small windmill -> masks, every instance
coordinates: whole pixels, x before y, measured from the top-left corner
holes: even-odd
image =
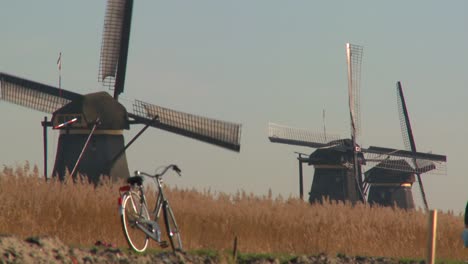
[[[432,162],[424,162],[414,159],[408,162],[404,160],[394,161],[392,162],[399,162],[401,166],[407,166],[409,170],[401,171],[394,171],[381,168],[373,168],[366,172],[365,182],[369,183],[369,189],[368,202],[383,205],[391,205],[395,204],[400,207],[410,209],[415,207],[412,192],[412,186],[416,179],[418,183],[423,203],[426,210],[429,208],[426,197],[422,181],[421,174],[429,172],[434,173],[438,173],[444,168],[441,166],[437,166]],[[416,154],[416,145],[410,121],[405,99],[401,82],[397,82],[396,88],[398,108],[401,128],[405,149]],[[413,172],[410,171],[410,167],[418,169]]]
[[[348,71],[348,102],[350,115],[351,137],[347,139],[342,139],[338,136],[312,132],[307,130],[283,126],[269,123],[269,138],[271,142],[310,147],[317,149],[307,157],[298,156],[300,164],[304,163],[314,165],[315,171],[308,202],[322,201],[325,196],[332,200],[359,202],[366,202],[367,185],[363,180],[363,166],[374,164],[375,168],[382,168],[394,171],[416,173],[422,173],[424,168],[416,167],[409,164],[431,163],[434,167],[446,161],[446,157],[442,155],[419,153],[419,152],[372,146],[368,148],[363,148],[358,144],[360,132],[360,105],[359,101],[360,85],[360,70],[362,59],[363,47],[346,43],[346,52]]]
[[[113,91],[113,96],[106,92],[98,92],[84,95],[29,80],[4,73],[0,73],[0,99],[29,108],[52,114],[51,123],[46,120],[43,124],[60,130],[58,145],[53,174],[63,178],[66,170],[83,174],[88,176],[90,180],[97,182],[101,175],[108,175],[112,178],[127,177],[129,173],[125,152],[129,145],[149,126],[157,128],[232,150],[240,151],[240,143],[241,125],[217,120],[177,111],[136,100],[133,104],[133,111],[129,112],[119,101],[119,95],[123,93],[125,80],[130,34],[133,0],[108,0],[105,18],[98,80],[106,87]],[[128,129],[134,124],[142,124],[146,126],[126,146],[124,143],[123,130]]]
[[[464,218],[465,228],[468,228],[468,201],[465,208]]]

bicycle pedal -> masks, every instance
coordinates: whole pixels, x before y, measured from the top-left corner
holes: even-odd
[[[159,242],[159,244],[161,248],[167,248],[169,246],[167,242],[168,241],[163,241]]]

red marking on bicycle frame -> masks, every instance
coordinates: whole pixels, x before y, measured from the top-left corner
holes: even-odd
[[[124,186],[123,186],[119,188],[119,191],[122,192],[126,192],[130,190],[130,186],[128,185]]]
[[[119,197],[118,200],[118,205],[121,206],[122,206],[122,197]]]

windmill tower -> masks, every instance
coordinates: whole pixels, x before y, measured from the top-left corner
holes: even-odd
[[[0,99],[36,110],[52,114],[52,120],[44,124],[61,130],[59,137],[53,175],[63,178],[66,171],[75,171],[88,176],[93,182],[98,182],[100,175],[108,175],[112,178],[128,177],[129,173],[125,150],[135,138],[126,145],[124,143],[123,131],[130,129],[130,125],[141,124],[146,126],[141,132],[149,126],[157,128],[232,150],[240,151],[240,143],[241,125],[213,119],[173,110],[137,100],[133,101],[133,109],[129,112],[119,101],[119,95],[124,92],[132,13],[133,0],[108,0],[105,18],[98,80],[105,86],[113,90],[113,96],[106,92],[98,92],[84,95],[29,80],[4,73],[0,73]]]
[[[271,142],[310,147],[317,149],[307,157],[298,157],[300,163],[306,163],[314,166],[314,175],[309,198],[310,202],[322,201],[326,197],[331,200],[356,202],[361,201],[366,202],[366,190],[370,187],[363,180],[363,166],[375,164],[375,168],[384,168],[394,171],[414,173],[419,169],[408,165],[415,161],[419,163],[432,161],[435,166],[446,161],[446,157],[442,155],[420,153],[415,151],[402,150],[372,146],[368,148],[363,148],[358,144],[360,132],[359,90],[360,82],[360,67],[362,60],[362,47],[347,43],[346,50],[348,73],[348,102],[350,115],[351,137],[347,139],[341,139],[337,136],[311,132],[307,130],[283,126],[269,123],[269,138]],[[407,163],[397,162],[401,160]]]
[[[412,191],[412,187],[417,178],[417,180],[423,203],[426,210],[429,209],[422,181],[421,174],[429,172],[436,173],[444,168],[441,166],[437,166],[432,162],[424,162],[413,159],[408,162],[404,160],[392,161],[399,163],[399,166],[404,166],[408,168],[404,171],[396,171],[384,168],[389,167],[394,167],[393,164],[382,164],[377,168],[373,168],[366,172],[365,178],[365,182],[369,184],[369,189],[368,202],[372,204],[377,204],[387,206],[391,206],[395,205],[401,208],[412,209],[415,207]],[[409,151],[416,152],[416,146],[411,125],[401,82],[397,82],[397,99],[399,114],[401,128],[405,149]],[[416,169],[411,173],[411,168]]]
[[[312,203],[318,201],[322,202],[324,197],[332,200],[358,202],[364,200],[361,188],[362,183],[360,178],[356,178],[355,175],[361,175],[361,166],[364,161],[362,153],[355,153],[352,151],[352,140],[346,139],[339,143],[345,148],[341,151],[338,151],[334,148],[320,148],[313,152],[309,157],[308,164],[314,166],[314,175],[309,196],[309,202]],[[353,167],[355,156],[359,166]]]

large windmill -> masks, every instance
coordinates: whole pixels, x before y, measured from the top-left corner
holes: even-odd
[[[125,154],[125,150],[129,145],[124,145],[123,130],[128,129],[134,124],[145,124],[145,129],[149,126],[164,130],[236,151],[240,151],[240,142],[241,126],[238,124],[211,119],[158,106],[138,100],[134,101],[132,111],[128,111],[119,101],[119,96],[124,90],[132,15],[133,0],[108,0],[104,24],[98,81],[114,92],[112,96],[106,92],[98,92],[84,95],[29,80],[4,73],[0,73],[0,93],[1,99],[19,105],[52,114],[51,122],[44,123],[60,130],[56,156],[53,174],[63,178],[67,170],[87,175],[92,181],[97,182],[101,175],[108,175],[114,178],[129,176],[129,172]]]
[[[361,46],[348,44],[346,46],[346,51],[348,74],[348,88],[351,135],[349,139],[342,139],[337,136],[311,132],[307,130],[283,126],[269,123],[269,138],[271,142],[316,148],[314,152],[307,157],[298,156],[300,164],[305,163],[313,165],[315,170],[309,198],[309,202],[322,201],[325,196],[332,200],[356,202],[360,201],[365,202],[367,186],[363,179],[363,165],[373,165],[377,168],[383,168],[387,170],[411,173],[415,174],[423,172],[426,168],[417,167],[413,164],[426,164],[430,162],[435,166],[446,161],[446,157],[441,155],[421,153],[414,151],[402,150],[372,146],[368,148],[364,148],[359,145],[360,123],[359,99],[360,87],[360,70],[363,50]]]

